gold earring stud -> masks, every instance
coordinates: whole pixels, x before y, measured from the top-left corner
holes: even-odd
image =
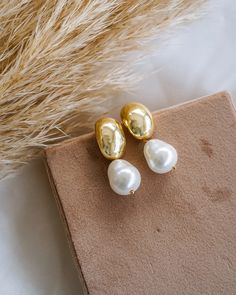
[[[143,105],[139,103],[129,103],[124,106],[121,110],[120,114],[122,122],[124,125],[135,138],[139,140],[146,140],[152,137],[152,136],[154,132],[154,123],[152,115],[150,111]]]
[[[108,168],[108,176],[109,182],[111,187],[114,192],[120,195],[128,195],[133,194],[139,188],[141,181],[141,176],[137,168],[127,161],[120,158],[124,155],[126,145],[126,141],[122,126],[119,122],[112,118],[101,118],[96,122],[95,127],[95,133],[97,142],[101,152],[105,158],[112,161]]]
[[[143,105],[139,103],[129,103],[122,108],[120,113],[122,122],[126,127],[131,134],[137,139],[146,141],[144,148],[144,155],[146,159],[148,165],[150,169],[156,173],[161,174],[166,173],[172,170],[176,165],[178,158],[177,152],[175,148],[171,145],[161,140],[157,139],[149,139],[153,136],[154,130],[154,122],[153,117],[151,113],[148,108]]]
[[[121,158],[124,154],[125,149],[126,145],[126,139],[121,125],[119,122],[112,118],[101,118],[96,122],[95,127],[95,132],[98,145],[103,156],[109,160],[113,160]]]

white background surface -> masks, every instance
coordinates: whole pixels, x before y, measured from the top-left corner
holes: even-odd
[[[81,294],[78,280],[59,217],[51,192],[42,161],[36,161],[23,169],[17,176],[0,182],[0,295],[68,295]],[[147,77],[136,91],[135,100],[141,100],[153,110],[168,106],[222,90],[229,90],[236,101],[236,0],[212,0],[208,14],[194,23],[183,28],[172,35],[171,40],[156,56],[149,59],[144,68],[143,74]],[[135,98],[126,97],[122,99],[129,101]],[[151,76],[148,74],[155,69],[156,73]]]

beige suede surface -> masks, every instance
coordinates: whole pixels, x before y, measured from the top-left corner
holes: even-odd
[[[156,125],[154,137],[161,139],[175,146],[179,156],[176,170],[164,175],[158,175],[149,170],[144,158],[141,143],[127,135],[127,147],[124,159],[128,160],[138,168],[142,177],[141,187],[134,196],[124,197],[116,195],[110,188],[107,177],[107,169],[109,162],[100,153],[93,134],[82,136],[47,149],[46,153],[48,169],[62,216],[68,231],[68,237],[72,246],[78,267],[82,274],[85,293],[93,294],[142,295],[146,294],[191,295],[199,294],[208,295],[223,294],[227,295],[236,294],[236,120],[235,111],[228,94],[224,92],[202,98],[188,103],[155,113],[154,117]]]

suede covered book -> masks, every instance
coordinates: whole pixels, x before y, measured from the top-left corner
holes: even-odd
[[[107,175],[108,161],[102,156],[96,142],[94,134],[90,134],[76,138],[46,149],[46,160],[48,172],[58,207],[67,231],[68,240],[76,262],[80,279],[84,289],[84,294],[135,295],[153,294],[204,295],[223,294],[227,295],[236,294],[236,121],[235,110],[228,93],[222,92],[211,96],[201,98],[178,106],[163,110],[154,113],[155,127],[154,138],[161,139],[171,144],[177,149],[179,157],[176,170],[164,175],[155,174],[148,167],[144,158],[141,144],[127,134],[127,149],[124,157],[138,168],[142,177],[141,188],[132,196],[124,197],[114,194],[109,185]]]

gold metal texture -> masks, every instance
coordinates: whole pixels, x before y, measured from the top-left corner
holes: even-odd
[[[126,144],[126,141],[122,126],[119,122],[112,118],[101,118],[96,122],[95,127],[95,131],[97,142],[99,146],[100,150],[104,157],[110,160],[113,160],[118,159],[122,157],[124,153]]]
[[[141,140],[146,140],[152,137],[154,130],[154,123],[152,115],[148,108],[143,105],[139,103],[129,103],[124,106],[121,110],[120,117],[121,115],[122,122],[128,129],[129,131],[136,139]]]

